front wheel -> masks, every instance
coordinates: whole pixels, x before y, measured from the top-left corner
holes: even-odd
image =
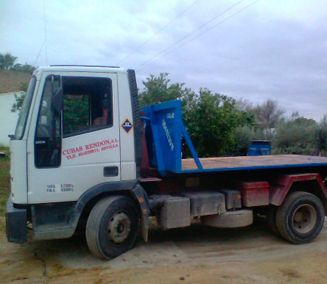
[[[308,243],[315,239],[321,231],[323,227],[325,214],[323,205],[320,199],[316,196],[310,193],[304,192],[294,192],[289,195],[281,207],[278,208],[276,214],[276,226],[281,236],[290,242],[296,244]]]
[[[130,198],[123,196],[114,196],[110,197],[107,197],[99,201],[92,209],[88,218],[86,228],[86,238],[89,249],[94,255],[100,258],[109,259],[117,256],[132,248],[135,242],[138,233],[139,217],[139,211],[135,203]]]

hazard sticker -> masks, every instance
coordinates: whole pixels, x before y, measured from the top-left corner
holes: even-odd
[[[123,129],[128,133],[132,127],[132,124],[127,118],[122,125]]]

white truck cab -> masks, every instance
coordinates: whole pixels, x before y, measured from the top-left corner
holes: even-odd
[[[14,138],[11,140],[12,156],[12,202],[16,204],[30,204],[75,201],[89,188],[99,183],[126,180],[136,180],[136,166],[135,162],[132,106],[127,72],[119,68],[89,67],[65,67],[57,66],[40,68],[34,72],[21,113]],[[62,102],[56,98],[61,92]]]
[[[135,125],[135,112],[132,108],[137,106],[137,91],[134,71],[113,67],[65,66],[39,67],[33,74],[20,115],[15,132],[10,141],[11,155],[11,195],[7,205],[7,235],[9,240],[23,242],[27,240],[26,221],[31,221],[34,239],[51,239],[71,236],[74,232],[85,205],[90,200],[97,197],[104,187],[111,190],[131,190],[137,183],[138,168],[136,154],[137,143]]]

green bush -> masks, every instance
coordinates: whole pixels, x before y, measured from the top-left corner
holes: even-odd
[[[273,141],[273,152],[280,154],[298,154],[317,155],[319,151],[319,142],[318,136],[319,130],[319,126],[315,120],[297,116],[285,121],[284,121],[277,127],[276,131],[276,135]]]

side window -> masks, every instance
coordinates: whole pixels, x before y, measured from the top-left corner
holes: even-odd
[[[89,99],[91,98],[87,95],[75,95],[65,94],[64,97],[64,135],[85,130],[89,128],[90,124],[90,104]]]
[[[113,122],[112,103],[112,81],[108,78],[78,77],[63,77],[63,96],[64,100],[63,131],[65,137],[76,135],[112,126]]]
[[[38,117],[35,138],[35,165],[40,168],[47,167],[57,167],[60,165],[61,149],[61,115],[60,111],[56,110],[54,97],[55,98],[61,90],[61,81],[59,76],[50,75],[46,79],[44,86]]]

